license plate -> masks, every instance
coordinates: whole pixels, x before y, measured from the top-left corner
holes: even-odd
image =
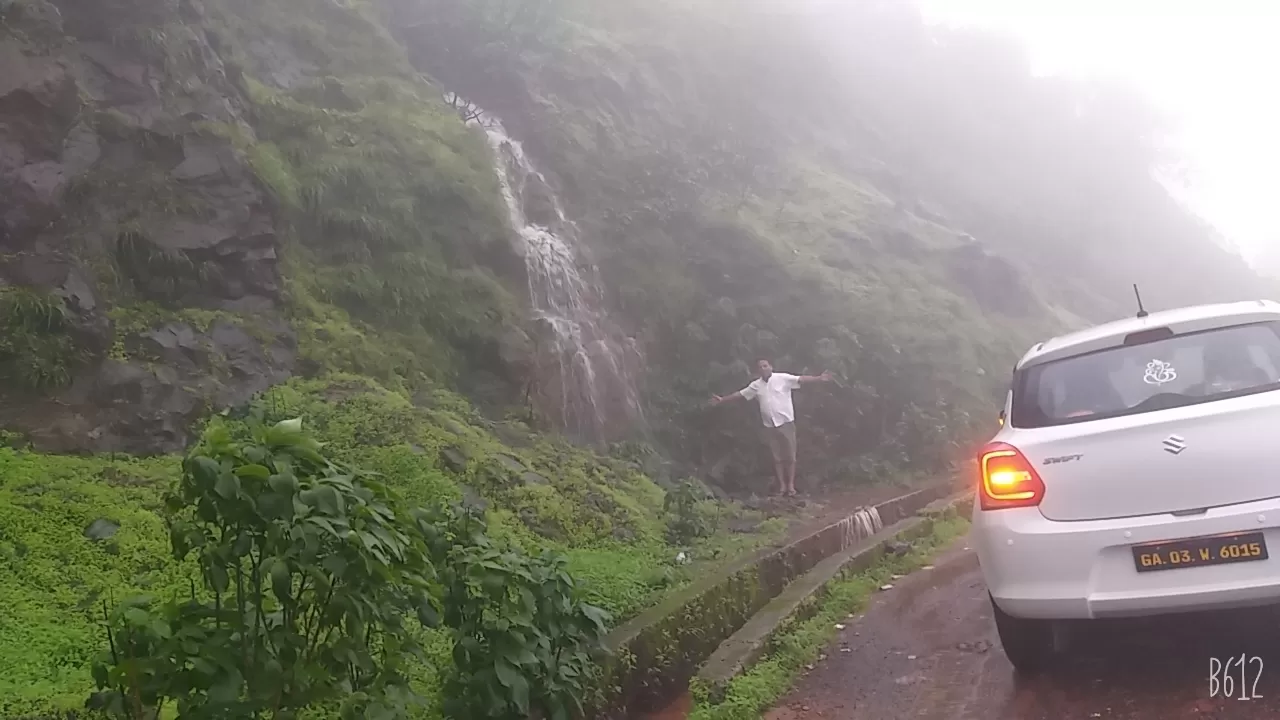
[[[1132,551],[1137,572],[1148,572],[1211,565],[1264,560],[1268,558],[1268,552],[1263,532],[1237,534],[1191,538],[1132,546]]]

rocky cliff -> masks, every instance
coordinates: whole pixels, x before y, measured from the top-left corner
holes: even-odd
[[[238,404],[289,375],[296,361],[296,341],[281,311],[275,223],[269,200],[230,143],[209,130],[217,124],[243,126],[244,106],[208,36],[199,30],[200,8],[189,3],[166,12],[129,4],[21,2],[5,4],[0,51],[0,192],[5,198],[0,224],[0,277],[6,336],[0,355],[0,374],[5,380],[0,422],[29,433],[38,446],[54,450],[175,450],[185,445],[189,423],[212,408]],[[156,56],[166,45],[182,48],[169,63]],[[171,307],[173,315],[147,317],[150,308]]]
[[[346,368],[419,390],[430,380],[468,385],[481,397],[508,403],[527,378],[521,264],[513,254],[487,150],[400,58],[398,49],[358,8],[319,2],[307,18],[290,17],[286,4],[190,1],[153,3],[16,0],[0,6],[0,299],[5,336],[0,342],[0,425],[27,435],[37,448],[58,451],[172,452],[186,445],[190,424],[204,414],[241,403],[290,375]]]

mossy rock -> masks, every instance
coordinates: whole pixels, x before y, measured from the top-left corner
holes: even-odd
[[[449,471],[459,475],[466,474],[471,459],[466,450],[458,446],[450,446],[440,449],[440,460],[443,466]]]

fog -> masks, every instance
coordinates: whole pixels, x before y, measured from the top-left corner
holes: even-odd
[[[1105,77],[1131,83],[1168,116],[1174,149],[1186,165],[1184,182],[1174,192],[1223,233],[1227,241],[1258,267],[1275,271],[1280,265],[1280,219],[1269,207],[1280,186],[1273,169],[1280,164],[1280,95],[1274,89],[1280,66],[1280,6],[1248,3],[1217,3],[1205,0],[917,0],[929,22],[994,30],[1013,35],[1024,45],[1036,74],[1078,77]]]

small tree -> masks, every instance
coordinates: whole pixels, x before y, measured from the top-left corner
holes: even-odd
[[[667,535],[670,542],[677,544],[686,544],[711,534],[714,530],[713,526],[702,510],[702,506],[707,499],[706,493],[692,481],[686,480],[665,494],[663,508],[667,516]]]
[[[484,518],[469,508],[460,507],[444,512],[430,526],[435,534],[431,542],[444,589],[444,616],[454,638],[454,666],[445,677],[445,717],[461,719],[522,720],[529,717],[563,720],[582,716],[584,700],[598,688],[599,667],[592,654],[603,653],[609,615],[603,609],[584,603],[563,556],[549,551],[535,557],[496,544],[487,537]]]
[[[184,462],[182,480],[169,501],[172,551],[179,561],[193,556],[200,570],[200,589],[193,582],[189,598],[157,602],[152,598],[135,598],[122,603],[107,618],[109,649],[93,669],[99,691],[90,704],[130,719],[154,718],[167,701],[176,702],[180,718],[292,718],[301,708],[339,703],[344,717],[383,718],[395,716],[412,697],[403,668],[409,657],[422,655],[405,620],[412,616],[428,627],[438,622],[430,590],[434,575],[428,554],[425,516],[402,512],[392,493],[375,476],[336,463],[323,456],[320,444],[303,432],[300,419],[286,420],[271,426],[250,418],[242,438],[217,419]]]

